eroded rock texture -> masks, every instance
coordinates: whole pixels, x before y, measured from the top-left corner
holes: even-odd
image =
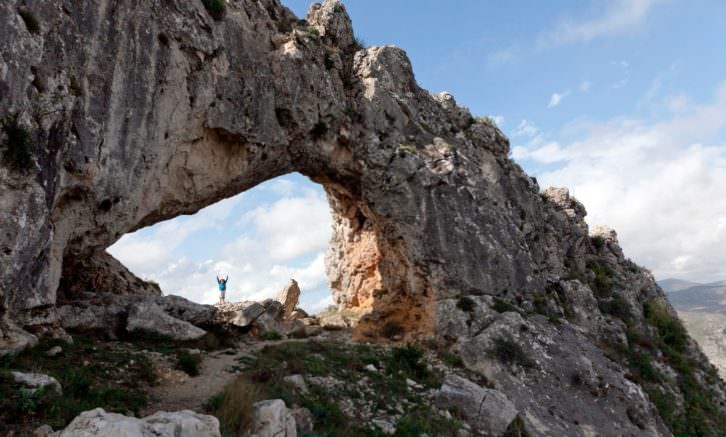
[[[137,283],[99,253],[127,232],[182,214],[189,213],[282,174],[297,171],[324,185],[329,197],[336,227],[328,258],[329,274],[338,305],[367,313],[356,328],[358,338],[434,338],[444,347],[459,354],[467,367],[486,376],[516,409],[516,425],[538,435],[669,435],[663,419],[674,429],[684,424],[693,386],[704,392],[707,432],[714,430],[723,408],[723,386],[689,337],[669,345],[667,320],[673,313],[650,274],[625,259],[613,233],[589,237],[584,208],[563,189],[539,193],[539,186],[508,157],[509,142],[491,121],[475,118],[448,94],[431,95],[416,84],[406,52],[393,46],[362,48],[356,42],[344,7],[335,0],[312,6],[304,22],[274,0],[229,0],[224,17],[212,18],[198,0],[129,2],[52,0],[37,2],[6,0],[0,6],[0,115],[28,133],[32,166],[18,169],[5,162],[0,168],[0,320],[0,348],[6,351],[26,346],[41,334],[62,335],[55,304],[78,294],[82,266],[115,270],[109,283],[80,284],[80,289],[115,293],[156,292],[152,287]],[[633,365],[640,353],[653,358],[657,376]],[[674,399],[671,414],[653,406],[664,399]],[[10,140],[4,127],[4,149],[25,146]]]

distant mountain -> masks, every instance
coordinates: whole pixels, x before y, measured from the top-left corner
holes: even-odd
[[[670,293],[679,291],[704,284],[693,282],[675,278],[668,278],[663,280],[657,281],[658,285],[667,293]]]
[[[678,288],[689,282],[676,279],[668,279],[658,283],[668,293],[667,298],[678,311],[691,311],[726,314],[726,281],[722,281],[706,284],[698,284],[690,287]]]

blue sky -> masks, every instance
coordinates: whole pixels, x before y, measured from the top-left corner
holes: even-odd
[[[409,0],[349,0],[344,3],[353,20],[356,34],[369,45],[393,44],[405,49],[412,61],[418,83],[431,92],[449,91],[476,115],[492,115],[511,140],[514,158],[543,186],[567,186],[587,206],[589,224],[606,224],[617,230],[627,256],[652,269],[657,278],[675,276],[697,281],[713,281],[726,278],[726,141],[726,2],[671,0],[514,1],[510,2]],[[237,266],[230,285],[233,298],[273,294],[287,280],[281,272],[309,275],[307,291],[303,286],[303,306],[311,310],[324,307],[327,284],[320,266],[330,224],[321,219],[313,233],[320,241],[285,241],[284,229],[261,229],[239,220],[260,208],[273,216],[277,202],[311,202],[304,212],[315,210],[318,218],[326,214],[323,190],[300,176],[283,177],[243,194],[215,228],[196,229],[170,253],[191,263],[244,261],[223,257],[224,248],[244,234],[261,244],[279,231],[276,241],[305,252],[292,257],[277,256],[256,265],[259,270],[242,272]],[[197,291],[202,284],[183,279],[181,273],[161,275],[158,270],[136,271],[134,256],[119,252],[134,241],[131,235],[110,250],[141,276],[157,278],[166,292],[183,294],[203,302],[214,298],[213,279],[209,290]],[[305,16],[309,1],[283,0],[298,16]],[[143,229],[139,241],[154,242],[157,230]],[[275,183],[295,188],[289,191],[274,189]]]

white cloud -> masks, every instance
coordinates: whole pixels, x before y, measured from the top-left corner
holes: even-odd
[[[500,115],[495,115],[490,117],[495,123],[497,126],[501,127],[504,123],[504,117]]]
[[[548,108],[553,108],[557,106],[561,103],[563,99],[569,95],[570,91],[566,91],[566,92],[559,94],[561,93],[553,93],[551,96],[548,106]]]
[[[487,56],[487,65],[492,68],[498,67],[512,62],[516,60],[518,56],[517,51],[513,48],[503,48],[495,51]]]
[[[629,33],[641,28],[643,23],[660,0],[615,0],[608,3],[608,7],[600,16],[583,20],[574,20],[570,18],[563,19],[552,30],[540,35],[537,41],[538,46],[544,48],[580,42],[588,42],[597,38],[615,36]]]
[[[581,92],[585,93],[589,92],[590,89],[592,84],[591,83],[590,81],[585,80],[580,83],[579,87],[578,87]]]
[[[539,138],[516,150],[517,159],[529,159],[546,164],[559,163],[561,167],[537,175],[542,185],[567,186],[586,205],[589,224],[608,224],[618,231],[625,253],[639,263],[651,268],[658,277],[676,276],[702,281],[722,279],[725,275],[726,255],[726,229],[723,225],[726,214],[726,143],[720,134],[726,130],[726,84],[719,88],[712,103],[698,106],[692,105],[662,121],[653,122],[631,119],[614,119],[606,122],[582,124],[583,134],[576,140],[564,144]]]
[[[523,119],[512,133],[512,137],[533,137],[539,133],[539,129],[534,125],[527,120]]]
[[[137,233],[126,235],[108,251],[140,277],[157,280],[166,294],[176,294],[197,302],[212,303],[219,299],[215,276],[219,273],[230,276],[227,300],[260,300],[273,297],[292,278],[297,279],[303,293],[301,304],[308,311],[325,297],[330,295],[324,264],[324,254],[331,232],[331,217],[326,196],[321,190],[310,189],[307,184],[285,183],[286,179],[277,179],[259,188],[278,196],[239,217],[231,212],[241,200],[240,196],[217,203],[200,211],[193,216],[176,218]],[[215,240],[207,243],[220,245],[212,259],[195,260],[189,250],[200,246],[199,239],[205,239],[208,231],[223,229],[226,233],[239,232],[237,238],[225,243]]]

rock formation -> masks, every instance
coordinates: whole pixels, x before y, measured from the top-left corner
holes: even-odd
[[[83,437],[87,436],[126,437],[136,436],[143,437],[161,436],[196,437],[220,437],[219,422],[214,416],[198,414],[191,411],[167,412],[158,412],[150,416],[143,418],[130,417],[115,413],[109,413],[100,408],[84,412],[77,417],[63,430],[55,434],[58,437]]]
[[[102,252],[123,234],[201,208],[282,174],[297,171],[325,186],[336,225],[326,264],[336,302],[343,308],[366,313],[356,327],[356,339],[431,339],[462,357],[465,366],[487,376],[516,408],[523,427],[538,435],[666,435],[693,422],[682,418],[696,408],[710,431],[723,411],[724,387],[692,340],[678,331],[677,318],[649,273],[624,258],[613,234],[589,237],[584,207],[564,190],[544,191],[509,158],[509,142],[491,121],[474,117],[447,93],[433,95],[417,86],[406,52],[393,46],[363,48],[356,41],[344,6],[335,0],[313,5],[304,21],[274,0],[226,2],[226,13],[209,15],[200,1],[102,2],[52,0],[32,3],[10,0],[0,3],[0,138],[4,151],[0,175],[0,350],[17,350],[35,342],[39,335],[62,336],[58,305],[82,292],[157,293],[156,289],[124,273]],[[111,281],[83,284],[85,265]],[[88,324],[100,324],[108,312],[85,308]],[[639,365],[643,356],[652,357],[651,369]],[[664,410],[663,399],[675,399],[672,410]],[[704,394],[693,397],[694,386]]]
[[[300,294],[300,289],[297,282],[293,279],[291,279],[289,284],[282,289],[278,292],[277,297],[277,301],[283,305],[283,318],[290,318],[297,305]]]

